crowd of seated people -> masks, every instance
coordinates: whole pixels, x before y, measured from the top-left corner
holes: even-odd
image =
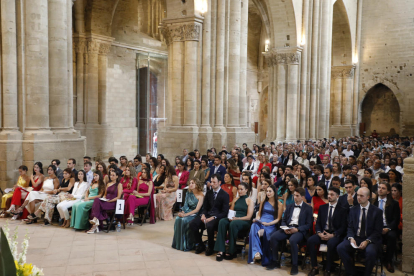
[[[21,219],[28,224],[36,223],[43,217],[44,225],[51,225],[56,207],[62,227],[84,230],[88,234],[98,233],[110,218],[108,212],[115,210],[117,199],[125,200],[124,215],[116,218],[133,226],[137,207],[149,205],[148,214],[151,223],[164,220],[173,220],[174,211],[180,209],[175,219],[172,247],[178,250],[187,251],[195,250],[196,255],[204,252],[208,256],[216,253],[216,261],[231,260],[237,255],[236,241],[240,235],[249,236],[248,263],[253,264],[259,262],[269,270],[280,268],[279,251],[285,242],[289,241],[292,264],[291,275],[298,274],[298,254],[300,247],[305,245],[311,257],[311,276],[319,274],[317,258],[320,244],[327,244],[327,255],[324,276],[333,273],[335,257],[342,259],[347,274],[354,275],[353,256],[355,249],[365,252],[365,275],[370,275],[379,253],[384,254],[383,261],[388,271],[394,272],[393,260],[402,231],[402,192],[404,173],[404,159],[412,155],[413,138],[396,138],[348,137],[337,140],[333,138],[299,143],[284,143],[265,145],[253,145],[252,150],[244,143],[242,148],[235,146],[229,152],[224,145],[220,152],[211,147],[204,156],[197,150],[189,152],[184,148],[182,156],[177,156],[173,165],[161,154],[155,157],[148,153],[144,160],[139,154],[129,161],[126,156],[109,158],[107,163],[97,159],[92,169],[92,158],[85,156],[83,162],[83,170],[76,170],[76,159],[68,158],[67,169],[59,169],[60,161],[55,158],[47,167],[45,176],[42,162],[36,162],[33,166],[33,173],[28,176],[28,168],[23,165],[19,167],[19,176],[15,185],[2,196],[0,218],[11,216],[13,220]],[[177,202],[177,190],[183,191],[183,201]],[[204,229],[207,233],[207,243],[202,240]],[[380,251],[385,244],[386,252]]]

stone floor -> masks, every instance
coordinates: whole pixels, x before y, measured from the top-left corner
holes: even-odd
[[[286,268],[269,272],[259,265],[249,265],[240,259],[231,261],[215,262],[215,255],[207,257],[203,254],[197,255],[192,252],[182,252],[171,248],[174,221],[167,221],[158,222],[154,225],[146,224],[142,226],[136,225],[120,232],[101,233],[88,235],[82,231],[76,231],[72,229],[65,229],[55,226],[44,226],[40,224],[26,225],[20,222],[8,220],[11,233],[18,225],[19,243],[27,232],[30,238],[27,262],[32,263],[43,269],[46,276],[59,275],[89,275],[100,276],[109,275],[113,276],[124,275],[211,275],[270,275],[274,276],[289,275],[290,269]],[[6,219],[0,220],[0,226],[5,225]],[[400,271],[392,275],[404,275]],[[308,275],[306,274],[301,272],[299,275]]]

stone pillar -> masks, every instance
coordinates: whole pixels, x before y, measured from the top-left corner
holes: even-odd
[[[248,14],[249,0],[243,0],[241,4],[242,4],[241,9],[241,28],[240,51],[240,83],[239,92],[240,96],[239,109],[239,123],[241,127],[247,127],[247,67],[247,52],[248,30]]]
[[[342,122],[343,126],[346,126],[350,131],[351,123],[352,125],[353,111],[353,93],[354,71],[354,66],[343,66],[346,67],[343,71],[343,103]],[[351,135],[351,133],[348,134]]]
[[[276,140],[281,141],[285,141],[286,137],[286,55],[277,53],[276,56],[277,71],[276,86],[277,94],[276,92],[277,111],[276,109],[277,127],[277,136]]]
[[[300,86],[300,90],[299,121],[299,139],[302,141],[306,139],[306,131],[308,124],[307,104],[308,102],[307,93],[309,85],[307,81],[308,79],[308,43],[306,43],[308,39],[309,28],[308,24],[309,18],[309,0],[303,0],[302,31],[302,45],[303,49],[301,61],[301,73]]]
[[[342,103],[343,77],[341,65],[336,67],[332,67],[332,78],[331,83],[333,83],[331,97],[333,98],[332,105],[332,114],[333,116],[332,121],[332,125],[335,126],[340,126],[341,124],[342,112]]]
[[[299,76],[300,50],[297,52],[287,54],[287,69],[288,73],[287,84],[287,98],[286,105],[287,109],[286,111],[288,118],[287,126],[286,131],[286,140],[290,142],[295,142],[298,138],[298,111],[299,89],[300,78]]]
[[[25,85],[26,105],[26,123],[25,130],[49,130],[49,69],[48,36],[48,0],[40,0],[38,1],[25,1],[25,16],[24,14],[25,23],[24,30],[25,28],[25,73],[26,81]]]
[[[359,132],[358,118],[359,110],[359,98],[360,70],[361,50],[361,44],[362,22],[362,8],[363,0],[359,0],[357,10],[356,36],[355,49],[355,60],[353,60],[355,67],[354,81],[353,110],[353,135],[360,135]]]
[[[98,80],[99,78],[98,87],[98,93],[99,95],[98,100],[99,112],[98,110],[99,120],[100,125],[106,125],[107,121],[106,111],[107,111],[106,99],[107,97],[107,55],[109,52],[112,44],[106,43],[101,43],[99,47],[98,66]]]
[[[182,74],[183,67],[182,65],[184,45],[181,41],[174,41],[171,46],[173,54],[172,59],[172,69],[173,67],[172,76],[172,85],[171,83],[172,91],[173,110],[172,115],[173,115],[172,120],[172,126],[178,126],[182,125],[183,114],[182,95],[182,78],[183,72]]]
[[[216,64],[216,97],[215,118],[216,116],[215,125],[217,127],[223,127],[223,118],[224,88],[224,72],[225,50],[225,38],[226,2],[225,0],[218,0],[217,9],[217,40],[216,53],[217,57]]]
[[[82,37],[78,37],[76,41],[75,41],[76,63],[76,107],[77,105],[76,112],[77,110],[76,118],[76,122],[75,127],[78,129],[82,129],[85,127],[84,114],[84,81],[85,83],[84,76],[84,58],[86,50],[86,40]]]
[[[310,100],[309,125],[309,138],[313,139],[317,138],[317,125],[319,114],[317,106],[318,84],[319,53],[319,20],[320,4],[320,0],[314,0],[313,13],[312,36],[312,42],[311,65],[311,77]]]
[[[414,158],[406,158],[404,161],[404,174],[403,197],[403,210],[402,214],[403,220],[402,243],[403,244],[402,251],[402,271],[409,273],[414,273],[414,239],[412,238],[414,234],[414,216],[412,215],[413,211],[414,201],[414,185],[409,185],[414,182]]]
[[[184,86],[184,126],[197,126],[197,79],[198,79],[197,75],[198,71],[197,65],[197,55],[198,41],[199,37],[197,35],[197,40],[193,40],[189,37],[185,38],[188,39],[185,43],[185,63]],[[197,24],[187,24],[186,27],[189,32],[195,32],[199,34],[201,31],[201,25]]]
[[[86,125],[98,125],[98,115],[99,93],[98,95],[99,87],[99,69],[98,61],[99,47],[99,42],[95,40],[89,39],[87,47],[88,55],[88,66],[87,91],[85,99]]]
[[[2,97],[2,104],[1,108],[3,125],[0,124],[3,132],[18,132],[18,113],[17,82],[17,42],[16,33],[17,35],[16,26],[16,5],[15,0],[3,0],[0,5],[1,9],[1,59],[2,69],[1,67],[2,81],[1,89]]]
[[[274,54],[270,52],[266,52],[262,54],[264,55],[268,71],[269,78],[268,93],[268,107],[267,111],[268,115],[267,124],[267,135],[265,141],[268,142],[272,141],[276,138],[273,134],[276,121],[274,121],[274,115],[275,109],[273,108],[273,104],[276,100],[274,97],[274,92],[276,89],[275,85],[276,83],[276,79],[272,76],[274,76],[274,71],[276,70],[274,62],[275,58]]]
[[[68,84],[67,88],[68,98],[68,125],[67,125],[69,129],[73,130],[74,122],[74,85],[75,79],[74,73],[75,61],[73,56],[74,54],[73,41],[72,36],[73,38],[73,31],[72,12],[72,8],[74,4],[74,0],[66,0],[67,6],[66,13],[67,11],[67,59],[68,65],[67,78]]]
[[[61,130],[68,129],[68,110],[69,100],[73,100],[68,98],[68,65],[72,66],[72,61],[68,64],[68,49],[67,14],[67,0],[48,0],[48,13],[49,19],[48,23],[49,41],[49,89],[50,127],[54,130]]]

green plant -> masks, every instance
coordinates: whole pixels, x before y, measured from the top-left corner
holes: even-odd
[[[3,230],[3,228],[1,228],[0,245],[0,276],[5,276],[16,275],[16,267],[12,253],[7,239],[5,234]]]

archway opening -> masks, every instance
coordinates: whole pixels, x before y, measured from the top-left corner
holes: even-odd
[[[392,90],[384,84],[380,83],[372,87],[367,93],[361,105],[361,121],[365,126],[365,133],[370,134],[374,130],[382,136],[400,134],[400,106],[396,97]]]

